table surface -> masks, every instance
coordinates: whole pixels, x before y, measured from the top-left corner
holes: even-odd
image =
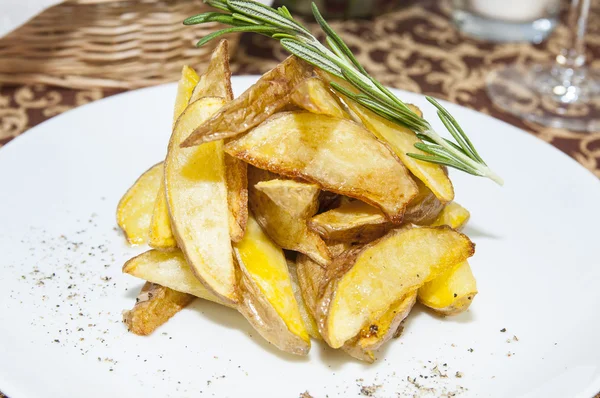
[[[442,98],[491,115],[525,130],[550,143],[575,159],[600,178],[600,133],[590,134],[545,127],[523,121],[494,107],[485,91],[485,78],[494,67],[517,62],[550,62],[565,44],[566,27],[560,25],[548,40],[540,45],[507,43],[493,44],[466,37],[458,31],[450,20],[448,1],[427,0],[418,2],[372,20],[337,21],[332,24],[348,44],[368,71],[385,85]],[[101,89],[76,90],[39,85],[16,86],[0,85],[0,147],[32,127],[58,114],[83,104],[121,92]],[[274,42],[259,36],[245,34],[232,63],[233,74],[263,74],[288,55]],[[592,12],[587,39],[590,67],[600,68],[600,12]]]

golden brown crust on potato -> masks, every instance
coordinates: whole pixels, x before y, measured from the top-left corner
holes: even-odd
[[[277,204],[266,194],[256,187],[260,182],[274,180],[277,176],[270,172],[250,166],[248,170],[249,188],[249,205],[257,221],[269,236],[280,246],[288,250],[292,250],[307,254],[321,264],[326,264],[331,261],[331,257],[325,244],[319,235],[309,230],[306,221],[316,213],[318,206],[318,189],[313,189],[312,184],[304,184],[305,189],[296,195],[297,203],[294,209],[283,207]]]
[[[130,332],[139,335],[149,335],[157,328],[166,322],[173,316],[187,306],[195,297],[189,294],[176,291],[154,283],[146,282],[142,288],[133,308],[123,313],[123,320],[126,324]]]
[[[407,153],[426,154],[413,146],[416,143],[421,142],[414,132],[404,127],[383,118],[354,101],[344,96],[345,102],[355,115],[359,117],[363,124],[377,137],[388,144],[395,154],[401,159],[403,163],[415,176],[426,184],[442,202],[448,202],[454,199],[454,191],[453,186],[444,169],[439,165],[415,159],[408,156]],[[355,88],[347,82],[317,68],[315,72],[324,80],[328,82],[333,81],[352,92],[357,92]]]
[[[153,166],[143,173],[125,193],[118,203],[116,216],[118,225],[123,231],[127,239],[130,244],[143,244],[147,242],[149,238],[149,233],[156,193],[158,191],[163,174],[163,166],[162,162]]]
[[[379,209],[363,202],[358,200],[345,201],[338,207],[312,217],[308,222],[309,228],[321,235],[325,240],[332,241],[357,242],[370,242],[384,235],[393,226]]]
[[[419,225],[426,225],[432,223],[441,212],[445,206],[423,182],[418,179],[414,178],[418,188],[418,193],[408,205],[405,213],[403,222]]]
[[[230,215],[230,233],[232,242],[238,242],[243,238],[245,231],[248,218],[248,192],[247,169],[247,164],[242,161],[225,153],[225,172],[227,188],[227,196]]]
[[[229,103],[217,114],[192,132],[182,143],[182,147],[188,147],[211,141],[233,137],[244,133],[261,123],[289,102],[289,96],[293,88],[303,79],[312,75],[312,67],[304,61],[294,56],[290,56],[276,67],[262,76],[256,83],[237,98]]]
[[[465,260],[474,253],[474,244],[464,235],[447,227],[412,227],[408,226],[397,230],[393,230],[378,240],[364,246],[346,251],[331,264],[337,266],[327,270],[326,281],[327,285],[322,289],[317,309],[316,319],[322,336],[332,347],[337,348],[353,337],[363,328],[378,318],[395,302],[458,263]]]
[[[261,335],[261,336],[281,350],[287,352],[298,355],[306,355],[310,349],[310,341],[305,341],[299,336],[289,331],[288,327],[284,321],[277,313],[271,304],[262,293],[259,288],[249,275],[242,270],[243,274],[239,282],[241,300],[238,306],[238,310]]]
[[[286,112],[275,115],[242,137],[231,141],[225,147],[226,152],[255,166],[287,177],[316,183],[325,190],[356,198],[380,208],[392,222],[400,223],[407,205],[417,193],[416,185],[401,162],[387,147],[361,126],[349,120],[303,112]],[[360,156],[348,150],[348,146],[361,148]]]
[[[319,78],[313,77],[304,80],[295,87],[290,98],[292,103],[301,109],[307,110],[312,113],[328,115],[342,118],[349,117],[339,102],[339,99],[334,95],[326,84]]]
[[[213,51],[206,70],[199,78],[199,80],[192,93],[189,104],[203,97],[209,96],[220,97],[228,101],[232,101],[234,96],[231,84],[231,74],[229,62],[229,48],[227,39],[221,40]]]

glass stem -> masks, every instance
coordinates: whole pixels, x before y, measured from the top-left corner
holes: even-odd
[[[571,4],[569,9],[566,23],[568,31],[568,38],[567,45],[556,58],[555,66],[550,70],[555,82],[551,90],[555,100],[563,104],[570,104],[581,99],[586,94],[580,89],[586,78],[586,71],[585,36],[590,7],[591,0],[571,0]]]
[[[556,59],[557,62],[561,67],[569,69],[576,69],[584,66],[586,61],[585,48],[585,34],[586,32],[591,0],[571,0],[571,3],[567,18],[567,28],[569,31],[569,42],[567,47],[563,49]]]

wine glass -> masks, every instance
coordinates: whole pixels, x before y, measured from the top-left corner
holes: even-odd
[[[584,41],[590,9],[590,0],[571,0],[567,21],[571,46],[562,50],[553,64],[512,65],[493,71],[487,78],[487,92],[496,106],[527,120],[551,127],[587,132],[600,131],[600,75],[586,66],[585,45]]]

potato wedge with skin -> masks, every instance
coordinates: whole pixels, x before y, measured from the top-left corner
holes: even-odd
[[[332,240],[352,242],[369,242],[382,236],[393,227],[380,210],[359,200],[347,200],[342,202],[339,207],[317,215],[309,220],[309,228],[318,233],[326,240]],[[408,205],[402,222],[420,225],[426,225],[432,222],[440,213],[444,206],[422,182],[417,180],[418,193]]]
[[[176,241],[172,231],[166,198],[164,182],[163,178],[156,197],[150,228],[150,236],[148,244],[155,249],[167,251],[177,249]],[[181,77],[178,84],[174,110],[173,125],[174,126],[178,118],[188,105],[194,89],[198,84],[200,78],[194,70],[187,65],[182,68]]]
[[[427,283],[418,290],[418,294],[419,302],[432,309],[436,312],[442,315],[456,315],[467,310],[477,293],[476,281],[468,262],[465,261],[458,264],[433,280]]]
[[[282,350],[292,353],[302,355],[306,354],[310,347],[310,339],[300,312],[293,290],[292,283],[284,253],[263,231],[251,215],[248,219],[247,231],[242,240],[234,245],[235,255],[242,274],[240,291],[241,290],[242,303],[239,307],[241,311],[263,337]]]
[[[166,197],[164,181],[164,178],[161,178],[160,186],[155,200],[150,228],[149,246],[157,250],[168,251],[174,250],[178,247],[172,230]]]
[[[155,250],[151,250],[128,261],[123,268],[123,272],[142,279],[164,286],[179,292],[185,293],[211,301],[238,310],[257,330],[264,338],[281,349],[296,354],[305,354],[310,346],[305,340],[290,332],[286,324],[279,315],[258,286],[257,281],[264,281],[259,273],[250,273],[246,269],[241,277],[240,288],[243,299],[237,304],[232,304],[217,297],[199,281],[193,273],[180,250],[169,252],[162,252]],[[277,286],[271,286],[270,290],[277,293]],[[295,300],[290,288],[287,289],[293,300]],[[299,314],[296,322],[302,322]]]
[[[408,156],[407,153],[426,154],[422,151],[414,147],[415,143],[421,142],[414,132],[404,127],[398,125],[381,117],[352,100],[344,96],[344,101],[348,106],[360,119],[364,125],[369,130],[382,141],[387,143],[397,156],[401,159],[405,166],[433,192],[440,201],[448,202],[454,199],[454,191],[453,186],[444,168],[439,165],[415,159]],[[316,71],[318,75],[326,81],[333,81],[352,92],[356,92],[356,89],[348,83],[334,76],[322,71]]]
[[[243,238],[245,231],[248,218],[248,193],[247,170],[247,164],[239,159],[233,157],[225,153],[225,171],[227,191],[227,199],[230,217],[229,222],[230,237],[233,242],[238,242]]]
[[[460,314],[468,309],[477,293],[477,287],[475,278],[468,262],[464,261],[421,287],[418,292],[418,298],[421,303],[430,308],[438,314],[447,316]],[[456,202],[451,202],[445,207],[436,220],[432,225],[446,225],[458,230],[462,229],[470,217],[470,213],[464,208]]]
[[[318,330],[318,327],[312,313],[308,308],[304,300],[298,279],[296,263],[294,261],[288,260],[287,262],[289,274],[290,274],[294,295],[298,304],[301,316],[309,336],[313,338],[318,340],[322,340],[322,339]]]
[[[375,361],[374,351],[393,338],[399,337],[399,332],[401,332],[401,325],[404,320],[409,314],[416,301],[416,292],[413,292],[392,305],[393,306],[376,321],[362,329],[356,336],[344,343],[342,349],[354,358],[370,363]]]
[[[173,230],[178,244],[195,274],[204,285],[220,297],[231,302],[237,302],[236,279],[229,229],[230,214],[228,205],[223,142],[217,141],[189,149],[180,147],[180,142],[191,131],[218,111],[226,103],[223,99],[216,97],[205,97],[189,105],[180,117],[172,134],[165,163],[165,184],[167,200]]]
[[[357,340],[356,344],[363,350],[368,351],[373,351],[378,349],[385,343],[395,336],[401,324],[408,315],[416,302],[418,292],[414,291],[406,295],[391,306],[379,319],[363,328],[357,336]]]
[[[124,264],[123,268],[123,272],[144,280],[184,293],[188,294],[231,307],[229,303],[222,300],[201,284],[191,270],[181,251],[177,250],[170,252],[163,252],[155,250],[150,250],[131,259]]]
[[[416,300],[416,292],[412,292],[394,304],[377,320],[363,328],[356,336],[345,343],[341,348],[351,356],[360,360],[371,363],[375,360],[373,352],[390,339],[395,336],[399,326],[409,313]],[[296,269],[300,287],[307,308],[312,318],[317,312],[318,302],[320,291],[327,283],[327,271],[305,255],[298,255],[296,262]],[[335,258],[352,246],[345,243],[336,243],[328,246]]]
[[[315,209],[320,191],[318,185],[291,180],[274,178],[276,179],[258,181],[254,186],[256,189],[264,194],[279,207],[289,212],[293,215],[303,216],[307,210],[316,211]],[[272,173],[264,173],[253,170],[252,173],[255,173],[272,176]]]
[[[122,198],[117,207],[117,222],[119,226],[125,234],[127,239],[130,244],[143,244],[147,242],[149,238],[149,231],[156,194],[163,176],[163,162],[155,165],[141,175],[129,189]]]
[[[418,193],[409,204],[405,213],[404,222],[419,225],[427,225],[433,222],[443,210],[445,204],[438,199],[434,194],[422,181],[415,179],[418,187]]]
[[[321,288],[325,285],[326,279],[326,270],[307,256],[299,254],[296,260],[296,270],[302,297],[306,305],[306,308],[312,320],[317,312],[318,299]],[[356,342],[357,338],[352,341],[347,343],[340,348],[351,356],[362,361],[372,363],[375,358],[371,351],[362,349]],[[336,257],[351,246],[345,243],[337,243],[329,246],[330,251]],[[315,320],[315,326],[320,339],[322,338]]]
[[[225,148],[228,153],[258,167],[292,178],[298,178],[315,183],[326,190],[357,198],[380,208],[392,222],[401,222],[406,206],[417,193],[416,185],[401,162],[391,153],[389,149],[361,126],[349,120],[303,112],[288,112],[275,115],[242,137],[229,142]]]
[[[144,336],[150,334],[157,328],[168,321],[169,319],[188,305],[195,297],[189,294],[176,291],[166,287],[156,284],[150,282],[146,282],[137,298],[133,309],[123,312],[123,320],[127,326],[129,331],[135,334]]]
[[[203,97],[211,96],[216,97],[220,97],[228,101],[233,100],[234,96],[230,82],[231,78],[231,73],[229,63],[229,50],[228,41],[223,38],[218,44],[211,54],[211,58],[206,70],[199,78],[188,99],[187,103],[191,103]]]
[[[230,233],[232,241],[237,242],[241,240],[244,234],[248,214],[247,199],[247,178],[246,163],[227,154],[225,154],[225,162],[228,203],[230,214]],[[213,52],[207,69],[201,77],[192,94],[189,102],[191,103],[203,97],[220,97],[230,103],[234,98],[231,83],[231,73],[229,63],[229,53],[227,40],[221,40]]]
[[[320,78],[308,78],[298,84],[294,89],[291,95],[291,102],[300,108],[316,114],[322,114],[341,118],[345,118],[349,117],[337,98]]]
[[[347,251],[335,260],[343,262],[345,266],[338,269],[332,268],[334,272],[324,290],[317,309],[317,322],[323,338],[334,348],[339,348],[347,341],[358,334],[362,328],[372,323],[387,311],[393,303],[435,278],[458,263],[464,261],[474,253],[474,244],[465,236],[447,227],[407,227],[391,231],[384,237],[368,245]]]
[[[447,225],[456,230],[461,230],[466,224],[470,218],[470,212],[459,204],[455,202],[451,202],[446,205],[435,220],[432,222],[431,226],[436,226]]]
[[[234,137],[244,133],[261,123],[288,103],[290,92],[298,83],[312,74],[313,69],[308,63],[294,56],[291,56],[273,69],[265,74],[252,86],[236,99],[231,102],[212,118],[195,129],[181,144],[184,147],[194,146],[206,142]]]
[[[309,228],[317,233],[327,240],[334,241],[357,242],[368,242],[383,236],[393,226],[379,209],[363,202],[359,200],[343,202],[339,207],[317,215],[311,218],[308,223]]]
[[[231,74],[229,66],[228,44],[226,40],[222,40],[212,53],[206,72],[202,76],[195,78],[196,84],[193,92],[179,88],[176,104],[181,102],[190,103],[201,97],[208,97],[213,96],[220,97],[228,101],[234,99],[230,80]],[[230,214],[230,233],[232,241],[239,241],[243,235],[247,216],[247,193],[246,164],[238,159],[225,154],[225,162],[228,203]],[[151,229],[150,246],[160,250],[171,250],[176,248],[176,241],[171,226],[166,199],[164,185],[160,188],[164,194],[157,196]],[[184,73],[179,86],[189,87],[185,79],[188,74]],[[177,119],[184,110],[176,107],[175,114]]]
[[[173,127],[181,114],[189,104],[192,94],[200,79],[200,78],[194,69],[186,65],[184,65],[182,69],[180,81],[179,79],[175,102],[173,120]]]
[[[257,221],[269,236],[280,246],[285,249],[292,250],[307,254],[316,261],[324,265],[330,262],[331,258],[327,247],[319,235],[309,230],[306,221],[317,212],[319,189],[313,184],[277,179],[275,175],[268,171],[250,166],[248,170],[249,192],[249,204]],[[271,197],[275,198],[277,202],[272,201]]]

